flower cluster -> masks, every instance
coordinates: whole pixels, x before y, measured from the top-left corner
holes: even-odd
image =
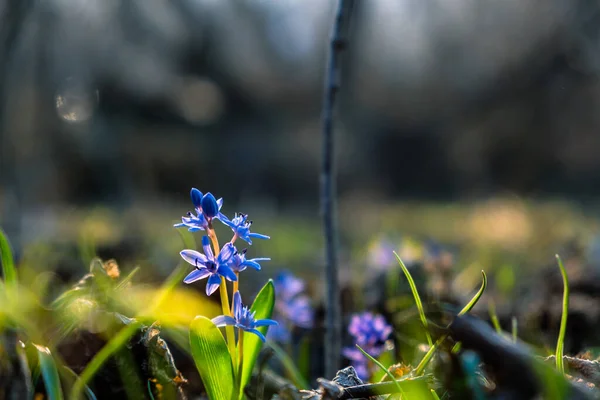
[[[352,316],[348,331],[353,338],[355,344],[357,344],[369,354],[374,357],[377,357],[383,353],[386,347],[386,342],[392,332],[392,328],[385,320],[383,316],[366,312]],[[355,347],[348,347],[343,349],[344,356],[350,360],[360,378],[366,380],[369,378],[371,369],[365,356]]]
[[[240,273],[248,268],[261,271],[261,262],[270,260],[270,258],[246,258],[247,249],[238,250],[235,246],[235,242],[239,238],[251,245],[253,239],[270,239],[269,236],[249,231],[252,221],[248,221],[247,214],[238,213],[231,221],[220,211],[223,205],[223,198],[217,200],[210,192],[205,194],[193,187],[190,194],[194,208],[194,212],[188,212],[175,227],[184,227],[192,232],[203,231],[207,233],[202,238],[202,245],[203,253],[190,249],[180,251],[181,258],[196,268],[184,278],[184,283],[189,284],[207,278],[206,294],[210,296],[219,288],[223,289],[222,295],[223,309],[230,312],[212,320],[218,326],[234,326],[241,330],[256,334],[264,342],[264,336],[256,328],[262,326],[278,325],[275,321],[269,319],[255,320],[254,315],[241,302],[241,296],[238,290],[239,277]],[[216,233],[213,227],[213,220],[218,220],[233,230],[233,236],[230,241],[219,247]],[[225,299],[227,293],[226,280],[233,283],[233,305],[231,311],[227,305],[229,301]]]
[[[307,328],[312,328],[314,317],[314,311],[309,298],[305,293],[305,282],[287,271],[283,271],[274,279],[275,290],[277,294],[277,299],[275,305],[275,312],[278,319],[283,323],[269,331],[269,336],[280,342],[289,342],[291,339],[291,331],[294,327]]]

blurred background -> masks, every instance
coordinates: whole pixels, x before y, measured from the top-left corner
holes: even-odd
[[[103,258],[116,258],[124,269],[142,266],[139,279],[164,279],[177,263],[182,240],[172,226],[191,206],[189,191],[192,186],[225,198],[224,213],[249,212],[257,232],[271,235],[272,240],[253,245],[253,256],[273,258],[267,273],[286,267],[304,278],[318,276],[324,264],[319,212],[320,118],[326,53],[334,2],[321,0],[0,0],[0,222],[21,257],[70,279],[87,270],[79,255],[92,246]],[[578,256],[585,277],[600,270],[600,241],[597,237],[598,197],[600,193],[600,4],[594,0],[513,0],[482,2],[466,0],[375,0],[356,2],[339,101],[336,127],[343,284],[362,280],[366,268],[386,268],[395,249],[409,262],[446,249],[454,264],[451,285],[439,290],[470,290],[478,284],[480,268],[497,275],[492,287],[507,304],[517,287],[536,288],[534,272],[553,264],[556,251]],[[317,299],[323,290],[313,281],[312,291]],[[254,275],[257,287],[267,277]]]

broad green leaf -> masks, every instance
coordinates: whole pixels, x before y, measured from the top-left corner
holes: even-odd
[[[250,378],[261,347],[263,343],[254,333],[244,332],[243,341],[244,345],[243,352],[243,360],[239,398],[242,399],[244,394],[243,390]],[[275,300],[275,291],[273,281],[269,280],[257,295],[255,300],[251,307],[251,311],[255,313],[255,319],[266,319],[271,318]],[[266,336],[268,327],[259,327],[258,329],[262,334]]]
[[[14,264],[12,252],[10,244],[4,232],[0,228],[0,261],[2,265],[3,276],[6,284],[12,285],[16,284],[17,280],[17,275],[16,270]]]
[[[54,359],[49,349],[43,346],[35,345],[38,353],[40,368],[49,400],[63,400],[63,395],[60,380]]]
[[[192,355],[207,392],[208,396],[211,400],[231,400],[234,395],[235,383],[231,358],[224,338],[220,331],[209,318],[198,316],[192,322],[190,326],[190,343]]]

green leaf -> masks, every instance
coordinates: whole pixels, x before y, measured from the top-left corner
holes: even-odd
[[[35,345],[38,353],[40,367],[45,386],[49,400],[63,400],[63,395],[60,380],[54,359],[51,354],[50,350],[46,347],[38,345]]]
[[[463,315],[469,312],[477,303],[483,294],[487,286],[487,277],[484,271],[483,270],[481,271],[482,275],[482,283],[480,288],[473,298],[463,308],[459,313],[458,316]]]
[[[389,377],[391,381],[395,383],[396,387],[403,398],[407,397],[406,396],[403,390],[398,381],[388,369],[380,362],[369,354],[357,344],[356,345],[356,346],[370,361],[374,363]]]
[[[296,387],[300,389],[308,389],[311,387],[295,365],[291,357],[280,347],[275,342],[271,342],[268,344],[274,352],[275,356],[279,359],[285,371],[289,374],[289,378]]]
[[[566,332],[567,321],[569,302],[569,284],[567,275],[566,270],[559,255],[556,255],[558,263],[563,280],[564,287],[563,296],[562,314],[560,328],[557,343],[555,355],[556,359],[556,367],[558,371],[562,374],[564,374],[563,356],[564,348],[564,343]]]
[[[244,343],[243,354],[243,361],[240,388],[241,388],[239,398],[243,399],[243,389],[249,381],[262,344],[262,342],[254,333],[244,332],[243,343]],[[255,313],[255,319],[266,319],[271,318],[275,300],[275,291],[273,281],[269,280],[257,295],[255,300],[251,307],[251,311]],[[264,335],[266,335],[268,327],[259,327],[258,330]]]
[[[427,340],[430,347],[433,346],[432,338],[429,332],[428,323],[425,314],[421,299],[419,294],[415,283],[409,271],[397,253],[394,250],[394,254],[399,264],[409,283],[423,326],[424,327]]]
[[[79,376],[71,369],[66,366],[63,366],[63,371],[65,371],[73,380],[75,383],[78,379],[79,381]],[[85,386],[85,391],[86,395],[89,400],[97,400],[97,398],[91,389],[86,385]]]
[[[6,284],[12,285],[16,284],[17,280],[17,275],[16,270],[14,264],[12,252],[10,244],[4,232],[0,228],[0,261],[2,265],[3,277]]]
[[[209,318],[198,316],[191,322],[189,336],[192,355],[207,392],[209,398],[215,400],[231,400],[234,395],[235,383],[231,358],[225,341],[220,331]]]

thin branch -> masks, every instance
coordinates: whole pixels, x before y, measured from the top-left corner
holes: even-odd
[[[322,120],[322,153],[321,194],[321,202],[326,254],[326,329],[325,352],[325,375],[331,377],[335,375],[339,366],[341,347],[341,312],[339,291],[337,249],[338,243],[336,209],[336,183],[334,155],[335,151],[333,129],[334,123],[333,112],[337,93],[340,86],[340,57],[347,44],[343,34],[348,28],[352,7],[355,0],[338,0],[334,23],[332,28],[327,68],[326,72]]]

